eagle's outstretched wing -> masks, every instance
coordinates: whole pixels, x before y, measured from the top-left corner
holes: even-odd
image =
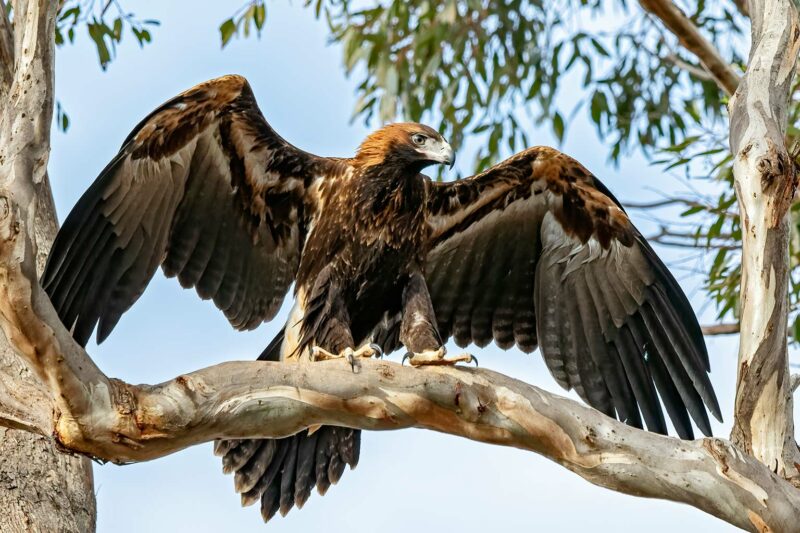
[[[309,193],[316,180],[342,165],[304,152],[287,143],[265,122],[246,79],[238,76],[226,76],[199,85],[170,100],[146,117],[131,133],[118,153],[72,210],[58,234],[41,281],[62,320],[80,344],[85,345],[98,322],[98,343],[107,337],[125,311],[138,299],[160,264],[167,276],[177,276],[183,287],[195,287],[201,298],[212,299],[236,329],[252,329],[275,315],[296,273],[308,221],[314,214],[314,197]]]
[[[295,277],[307,230],[318,212],[318,190],[324,179],[348,173],[347,161],[310,155],[285,142],[266,122],[244,77],[226,76],[196,86],[160,106],[134,129],[116,156],[72,210],[58,234],[41,281],[59,315],[79,343],[85,345],[98,322],[98,342],[102,342],[144,290],[159,265],[185,287],[195,287],[200,297],[213,300],[235,328],[248,329],[274,317]],[[305,431],[284,439],[254,439],[217,441],[215,449],[224,456],[225,471],[236,471],[236,487],[247,504],[260,500],[265,518],[271,517],[279,507],[285,513],[296,499],[301,506],[314,484],[323,492],[342,475],[345,463],[356,466],[360,435],[347,428],[324,427],[311,437]]]
[[[704,404],[720,420],[719,406],[708,377],[709,361],[702,334],[685,294],[608,190],[577,161],[551,148],[537,147],[523,152],[474,177],[453,182],[429,184],[428,209],[433,238],[426,266],[426,275],[440,332],[462,346],[472,343],[483,346],[494,340],[502,349],[515,345],[527,353],[539,346],[549,370],[563,388],[576,390],[587,404],[640,428],[643,420],[651,431],[667,433],[659,396],[681,438],[693,438],[689,415],[707,436],[711,431]]]

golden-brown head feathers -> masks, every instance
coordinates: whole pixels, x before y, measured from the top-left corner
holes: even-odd
[[[400,165],[412,165],[417,171],[429,165],[437,163],[452,164],[454,158],[452,149],[439,133],[431,127],[419,123],[406,122],[387,125],[369,135],[359,146],[354,162],[359,166],[364,167],[392,163]]]

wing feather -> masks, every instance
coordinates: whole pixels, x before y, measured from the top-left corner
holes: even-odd
[[[607,189],[579,163],[554,149],[540,147],[527,150],[477,176],[450,183],[429,183],[428,216],[432,234],[425,272],[442,337],[453,336],[458,346],[472,343],[482,346],[488,341],[487,320],[491,322],[491,338],[504,349],[513,344],[527,352],[539,346],[548,368],[561,387],[574,389],[587,403],[634,426],[667,433],[662,404],[681,437],[692,438],[691,418],[705,435],[711,431],[706,409],[720,419],[719,407],[708,376],[708,358],[702,335],[688,301],[673,277],[632,224],[623,209]]]
[[[295,478],[295,493],[294,491],[295,503],[300,509],[308,499],[312,490],[316,483],[315,468],[315,452],[319,435],[319,430],[310,435],[300,441]]]
[[[663,434],[667,434],[666,424],[651,374],[645,365],[644,354],[645,343],[640,340],[635,332],[639,330],[639,318],[635,317],[619,330],[618,339],[615,344],[624,366],[645,423],[650,431]]]
[[[99,343],[109,335],[125,311],[138,299],[161,263],[166,275],[176,277],[183,287],[195,287],[201,299],[212,299],[236,329],[251,329],[274,316],[296,273],[306,227],[315,215],[316,196],[306,194],[314,182],[333,173],[346,171],[346,163],[314,156],[297,149],[278,136],[261,115],[247,81],[238,76],[225,76],[194,87],[158,108],[134,129],[121,149],[69,214],[54,243],[42,282],[63,322],[71,329],[77,341],[85,345],[95,327]]]
[[[576,279],[576,284],[580,284],[580,293],[576,298],[577,305],[582,327],[584,345],[588,348],[591,358],[599,372],[598,376],[606,385],[611,402],[618,418],[624,421],[635,421],[632,411],[639,411],[634,401],[631,406],[629,393],[623,367],[615,350],[608,350],[603,321],[608,322],[607,316],[598,312],[598,292],[594,285],[594,280],[591,274],[592,268],[585,268],[582,280],[579,275]]]

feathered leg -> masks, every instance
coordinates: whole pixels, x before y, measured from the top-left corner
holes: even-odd
[[[439,333],[429,292],[424,277],[420,271],[416,270],[410,276],[403,293],[403,306],[400,339],[408,351],[407,357],[412,366],[445,365],[451,365],[461,362],[473,362],[477,360],[471,355],[466,353],[452,358],[445,358],[446,351]]]
[[[327,268],[323,270],[318,277],[310,296],[302,326],[302,335],[300,346],[311,345],[310,352],[311,359],[315,361],[337,359],[344,359],[349,362],[354,371],[358,366],[358,358],[365,357],[382,356],[381,347],[374,344],[370,344],[356,348],[350,328],[350,317],[338,283]]]

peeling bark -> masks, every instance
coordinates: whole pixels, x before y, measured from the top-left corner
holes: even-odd
[[[52,415],[49,389],[4,340],[0,338],[0,424],[10,429],[0,429],[0,510],[0,531],[34,531],[93,532],[95,525],[95,505],[91,465],[89,459],[61,453],[47,433],[42,437],[41,427]],[[25,224],[34,231],[29,236],[32,248],[39,251],[32,263],[33,271],[41,270],[56,228],[55,212],[45,170],[49,149],[49,134],[52,117],[54,30],[55,6],[45,1],[15,2],[13,30],[0,0],[0,191],[10,191],[14,182],[25,181],[30,185],[15,197],[26,206]]]
[[[752,25],[752,45],[747,72],[729,105],[731,119],[730,144],[734,160],[733,169],[743,228],[741,307],[741,336],[734,425],[731,437],[735,444],[761,461],[778,474],[800,483],[800,455],[794,436],[787,347],[787,324],[789,253],[789,229],[788,210],[795,193],[798,177],[784,143],[789,95],[800,44],[800,17],[791,0],[750,1]]]

